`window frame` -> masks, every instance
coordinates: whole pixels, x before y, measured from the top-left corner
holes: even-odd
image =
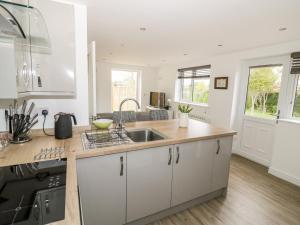
[[[136,94],[137,98],[136,100],[142,105],[142,86],[142,71],[137,69],[131,69],[115,68],[111,68],[110,73],[110,108],[112,112],[114,111],[112,101],[113,92],[112,85],[113,85],[112,78],[112,73],[113,71],[117,71],[132,72],[130,73],[136,72],[137,74],[137,81]]]
[[[298,121],[300,121],[300,117],[296,117],[292,116],[294,115],[295,104],[297,93],[297,88],[300,77],[300,74],[290,74],[291,77],[292,75],[292,97],[290,101],[289,113],[288,114],[288,119]]]
[[[180,80],[179,94],[179,99],[178,99],[180,103],[184,103],[193,105],[208,106],[208,100],[207,103],[201,102],[202,103],[194,102],[194,87],[195,80],[209,79],[209,83],[208,92],[210,92],[211,80],[211,65],[207,65],[205,66],[194,67],[182,69],[178,69],[179,74],[182,72],[189,71],[191,71],[193,75],[185,78],[181,75],[178,76],[179,82]],[[183,96],[184,84],[184,80],[186,80],[189,79],[191,80],[191,99],[184,99]],[[210,69],[209,75],[201,75],[203,76],[196,75],[196,71],[203,69]]]

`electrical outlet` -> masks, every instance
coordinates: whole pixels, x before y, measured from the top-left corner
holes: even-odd
[[[43,114],[42,112],[45,110],[47,110],[48,112],[48,116],[50,111],[49,110],[49,108],[45,107],[38,107],[40,108],[36,108],[36,113],[38,113],[39,117],[44,115]]]

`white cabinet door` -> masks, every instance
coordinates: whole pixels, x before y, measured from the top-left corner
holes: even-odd
[[[71,95],[75,93],[75,11],[73,5],[65,3],[47,0],[43,1],[37,0],[30,0],[29,4],[35,8],[31,10],[30,19],[31,30],[30,28],[31,42],[32,70],[33,78],[33,94],[36,92],[47,95],[47,93],[67,95]],[[53,16],[53,12],[55,12],[55,16]]]
[[[82,210],[84,225],[120,225],[125,224],[126,212],[126,153],[122,154],[118,154],[82,159],[77,160],[77,166],[78,184],[81,198]]]
[[[172,207],[177,205],[196,198],[206,194],[210,192],[211,188],[212,167],[213,163],[212,141],[203,141],[187,143],[176,145],[174,150],[173,171],[172,196]]]
[[[230,161],[232,150],[232,143],[233,137],[231,136],[229,137],[221,138],[214,140],[214,148],[213,146],[214,152],[213,172],[212,187],[212,191],[214,191],[222,188],[227,187],[229,175]]]
[[[166,209],[170,207],[171,195],[172,165],[172,146],[166,146],[155,148],[131,152],[127,152],[127,222],[133,221]]]

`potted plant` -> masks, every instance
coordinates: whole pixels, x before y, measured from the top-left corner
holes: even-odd
[[[189,115],[189,113],[194,109],[192,108],[188,105],[178,105],[178,109],[180,113],[179,118],[179,127],[188,127]]]

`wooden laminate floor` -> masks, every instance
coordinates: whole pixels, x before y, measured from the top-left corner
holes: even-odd
[[[231,162],[231,166],[228,193],[226,197],[220,197],[203,204],[194,207],[163,219],[150,225],[300,225],[300,188],[279,179],[267,173],[267,168],[239,156],[233,155]]]

